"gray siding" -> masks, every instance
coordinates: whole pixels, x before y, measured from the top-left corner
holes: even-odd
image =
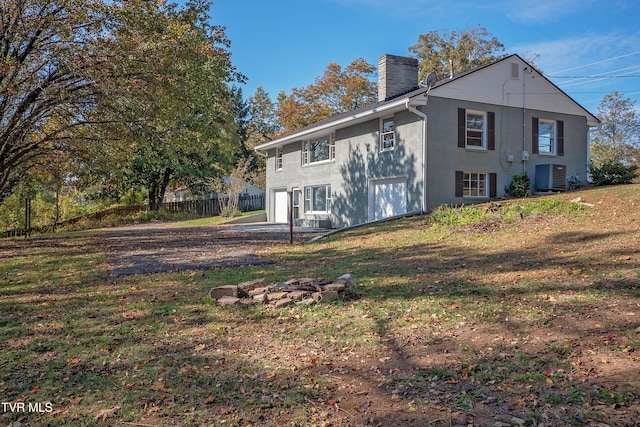
[[[497,196],[505,196],[505,186],[509,185],[513,176],[526,170],[533,184],[536,164],[562,164],[567,166],[567,176],[577,173],[584,182],[586,177],[587,165],[587,139],[588,127],[584,116],[575,116],[531,110],[527,110],[524,120],[524,150],[529,151],[529,159],[524,166],[520,159],[523,148],[523,124],[522,109],[475,103],[434,97],[430,97],[428,106],[427,199],[428,210],[432,210],[443,204],[456,205],[467,204],[483,200],[455,197],[455,170],[492,173],[496,173]],[[476,151],[459,148],[457,144],[457,108],[495,112],[495,151]],[[564,121],[564,156],[532,154],[532,133],[531,129],[533,117]],[[513,162],[507,162],[507,155],[513,155]]]
[[[497,196],[502,196],[512,177],[525,169],[533,184],[536,164],[562,164],[567,166],[567,177],[577,173],[584,182],[587,169],[587,127],[586,117],[528,110],[524,119],[524,150],[529,152],[529,162],[520,161],[523,148],[523,122],[522,109],[430,96],[427,107],[421,109],[428,114],[427,137],[427,210],[432,210],[443,204],[458,205],[479,202],[487,199],[455,197],[455,171],[495,173]],[[396,130],[396,146],[392,152],[378,152],[379,118],[335,131],[336,161],[302,166],[301,156],[302,140],[283,146],[283,171],[275,171],[275,150],[269,150],[267,162],[267,209],[269,217],[273,215],[273,191],[317,185],[331,185],[333,204],[331,214],[306,214],[300,209],[300,225],[315,220],[330,219],[332,227],[337,228],[366,222],[370,219],[369,192],[370,180],[393,177],[406,177],[407,213],[421,212],[423,188],[422,153],[422,122],[420,117],[405,109],[394,115]],[[458,121],[458,108],[495,112],[495,150],[478,151],[459,148],[457,143]],[[532,117],[560,120],[564,122],[564,156],[548,156],[532,153]],[[513,162],[506,161],[508,154],[513,156]]]

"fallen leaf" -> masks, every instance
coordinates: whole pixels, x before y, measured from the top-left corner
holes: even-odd
[[[117,406],[108,409],[104,409],[97,411],[94,417],[94,420],[105,420],[108,418],[114,417],[119,410],[121,406]]]

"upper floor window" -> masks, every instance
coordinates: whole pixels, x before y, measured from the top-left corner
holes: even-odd
[[[314,163],[335,160],[335,141],[333,136],[329,136],[303,142],[302,159],[302,165],[308,165]]]
[[[458,147],[473,150],[495,150],[495,113],[475,110],[469,110],[462,108],[458,108]]]
[[[539,153],[544,154],[555,154],[555,145],[556,138],[555,125],[555,121],[549,120],[540,119],[538,126],[538,145]]]
[[[381,120],[380,140],[380,151],[390,151],[394,149],[395,145],[395,126],[393,118],[387,118]]]
[[[562,156],[564,153],[564,130],[563,121],[559,120],[542,119],[542,118],[533,117],[532,124],[532,153],[546,155],[555,155]]]
[[[478,111],[466,110],[466,148],[486,148],[486,113]]]
[[[275,167],[276,171],[278,171],[282,170],[283,166],[283,157],[282,148],[276,148],[275,163]]]

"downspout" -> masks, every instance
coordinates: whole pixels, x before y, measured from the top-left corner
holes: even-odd
[[[408,99],[405,104],[406,109],[421,117],[422,119],[422,165],[423,183],[422,206],[422,212],[423,214],[427,213],[427,171],[426,167],[427,163],[427,115],[416,108],[410,104],[411,100]],[[425,103],[420,105],[426,105],[426,100]]]

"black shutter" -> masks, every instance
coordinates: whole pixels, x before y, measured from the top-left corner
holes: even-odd
[[[466,110],[463,108],[458,108],[458,148],[465,148],[466,144]]]
[[[532,153],[534,154],[538,154],[539,152],[539,121],[537,117],[533,117],[532,120]]]
[[[489,176],[489,198],[493,198],[497,197],[497,174],[495,173],[490,173]]]
[[[557,155],[559,156],[563,156],[564,154],[564,130],[563,121],[559,120],[556,122],[557,126]]]
[[[488,150],[495,150],[495,113],[493,112],[487,112],[487,118],[488,124],[487,122],[488,133],[487,137],[488,137],[487,143],[488,147],[487,146]]]
[[[463,171],[456,171],[455,174],[455,197],[463,197]]]

